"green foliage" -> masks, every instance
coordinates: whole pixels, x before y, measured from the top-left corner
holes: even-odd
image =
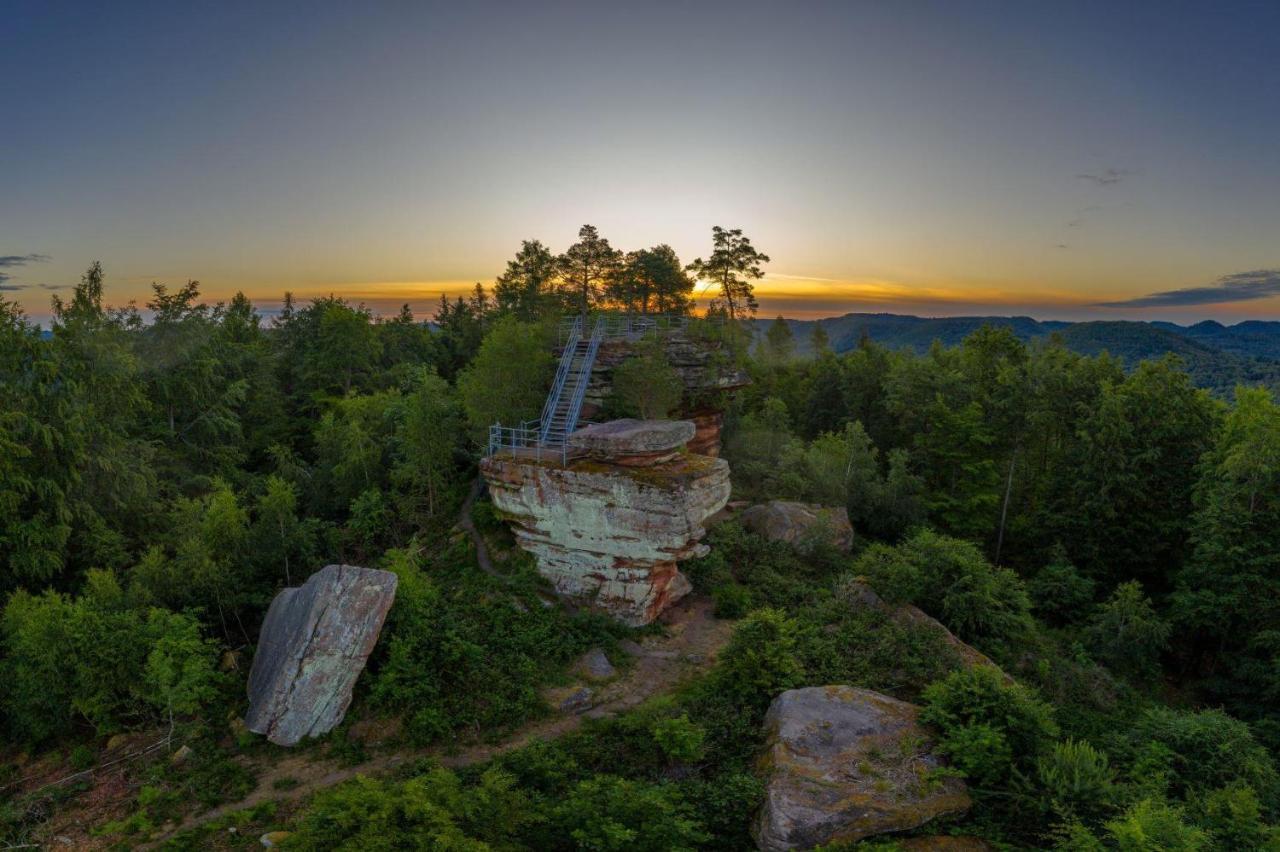
[[[1006,684],[994,668],[980,666],[955,672],[924,689],[921,721],[938,729],[941,735],[939,748],[962,771],[978,785],[985,787],[1007,780],[1013,769],[1027,775],[1035,765],[1037,758],[1057,735],[1058,729],[1051,708],[1020,684]]]
[[[870,546],[855,563],[853,572],[866,576],[876,590],[888,600],[914,603],[935,616],[962,639],[980,644],[1010,645],[1026,639],[1032,629],[1030,602],[1022,582],[1012,571],[990,565],[976,546],[923,529],[897,547],[878,544]]]
[[[1116,792],[1114,788],[1115,773],[1106,754],[1096,749],[1089,742],[1069,739],[1052,744],[1051,748],[1039,756],[1036,766],[1036,778],[1055,812],[1069,816],[1095,818],[1112,806],[1116,799]]]
[[[1209,838],[1205,831],[1186,822],[1181,809],[1159,800],[1144,799],[1136,803],[1126,811],[1124,815],[1106,823],[1107,834],[1115,849],[1125,852],[1195,852],[1208,848]]]
[[[799,626],[779,610],[766,608],[753,613],[738,624],[730,641],[723,654],[719,673],[722,686],[745,704],[767,705],[778,692],[800,685],[804,670],[795,653]]]
[[[491,424],[515,425],[537,417],[554,373],[554,362],[550,349],[546,327],[522,323],[512,318],[499,318],[492,326],[473,361],[458,377],[458,386],[463,406],[474,437],[487,436]]]
[[[1153,707],[1142,715],[1130,733],[1129,740],[1142,776],[1157,777],[1171,796],[1182,799],[1235,784],[1244,784],[1253,789],[1268,810],[1280,805],[1280,778],[1271,755],[1254,737],[1247,725],[1217,710],[1182,712],[1162,707]]]
[[[1158,657],[1167,645],[1171,627],[1158,616],[1150,599],[1144,595],[1140,584],[1135,580],[1118,586],[1109,599],[1098,607],[1088,624],[1086,636],[1091,648],[1097,656],[1115,670],[1141,677],[1150,676],[1158,669]]]
[[[672,761],[678,763],[689,763],[695,761],[702,755],[705,736],[705,731],[691,721],[686,712],[678,716],[659,719],[652,724],[651,729],[654,739],[664,754]]]
[[[644,419],[666,419],[679,404],[683,391],[683,384],[679,375],[671,365],[660,345],[650,342],[638,349],[636,353],[617,367],[613,373],[613,392],[621,403],[626,414]]]
[[[98,593],[73,600],[51,591],[37,597],[21,591],[10,598],[0,622],[4,647],[3,672],[9,688],[3,702],[7,723],[15,738],[37,742],[69,733],[77,722],[89,722],[100,735],[134,725],[145,724],[165,715],[194,713],[213,696],[217,680],[215,646],[202,637],[199,625],[191,617],[156,608],[147,610],[125,608],[119,587],[104,575],[97,580]]]
[[[709,838],[675,789],[671,786],[644,784],[604,774],[580,782],[554,811],[551,818],[558,830],[572,839],[574,848],[596,852],[661,852],[695,849]]]
[[[1074,622],[1082,619],[1093,599],[1095,584],[1091,579],[1081,574],[1069,560],[1064,549],[1060,544],[1055,546],[1049,562],[1027,581],[1027,588],[1037,615],[1058,624]]]
[[[608,637],[590,618],[569,618],[559,609],[546,609],[535,594],[515,591],[473,569],[459,576],[459,564],[470,560],[464,553],[446,552],[425,566],[405,551],[390,551],[385,567],[399,576],[396,598],[380,643],[384,653],[370,688],[374,705],[392,714],[409,710],[405,725],[412,740],[427,744],[460,729],[483,731],[508,729],[544,710],[539,688],[558,667]]]
[[[494,849],[514,848],[513,839],[524,825],[535,819],[525,795],[515,787],[511,777],[495,770],[484,773],[475,785],[464,785],[451,771],[438,767],[402,783],[380,781],[361,777],[319,794],[291,835],[284,841],[283,848],[303,850],[362,850],[443,849],[480,851]]]

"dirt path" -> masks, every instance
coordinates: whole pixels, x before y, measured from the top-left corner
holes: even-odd
[[[475,526],[471,516],[474,504],[480,493],[483,483],[483,478],[477,475],[461,507],[458,519],[457,526],[467,532],[471,538],[475,547],[477,563],[482,570],[489,575],[504,581],[507,579],[494,569],[485,540],[479,533]]]
[[[594,688],[589,704],[575,713],[560,713],[530,724],[498,744],[477,744],[457,750],[438,748],[402,751],[380,755],[358,765],[346,768],[312,755],[291,755],[286,751],[273,752],[270,764],[260,761],[257,787],[245,798],[187,818],[173,830],[138,848],[152,848],[177,833],[264,802],[297,800],[360,775],[383,775],[416,758],[435,757],[445,766],[459,767],[480,763],[539,739],[554,739],[579,728],[584,718],[606,717],[630,710],[653,696],[670,691],[692,677],[709,669],[729,638],[732,623],[714,618],[712,602],[704,598],[687,598],[659,618],[666,629],[664,636],[647,637],[642,643],[627,643],[627,650],[633,657],[633,664],[616,679]],[[297,785],[287,790],[275,789],[275,784],[288,779]]]

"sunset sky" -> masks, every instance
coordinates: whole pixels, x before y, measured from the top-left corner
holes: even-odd
[[[1043,318],[1280,319],[1280,3],[885,2],[877,3],[76,3],[0,1],[0,289],[44,322],[50,298],[97,258],[107,268],[109,301],[145,300],[151,282],[200,280],[210,301],[243,290],[269,310],[287,289],[302,297],[334,292],[388,311],[407,301],[425,317],[441,292],[492,281],[525,238],[539,238],[559,252],[590,222],[619,249],[669,242],[686,262],[708,251],[712,225],[741,228],[773,259],[759,288],[763,315],[821,316],[871,310],[935,315],[1024,313]]]

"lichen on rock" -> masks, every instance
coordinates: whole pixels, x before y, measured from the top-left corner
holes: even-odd
[[[824,686],[785,691],[772,702],[765,719],[767,746],[762,762],[768,776],[765,800],[753,830],[761,850],[807,849],[833,842],[852,842],[882,833],[911,830],[935,818],[968,810],[971,802],[963,782],[943,772],[941,761],[931,753],[928,733],[917,724],[918,707],[872,691],[846,686]]]

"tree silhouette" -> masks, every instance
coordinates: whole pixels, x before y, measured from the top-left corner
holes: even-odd
[[[730,319],[745,318],[749,315],[754,316],[758,306],[755,298],[753,281],[762,278],[764,273],[759,264],[770,262],[770,258],[754,248],[741,229],[726,230],[718,226],[713,226],[713,252],[706,261],[700,258],[694,260],[687,268],[695,277],[715,283],[720,287],[722,301]]]

